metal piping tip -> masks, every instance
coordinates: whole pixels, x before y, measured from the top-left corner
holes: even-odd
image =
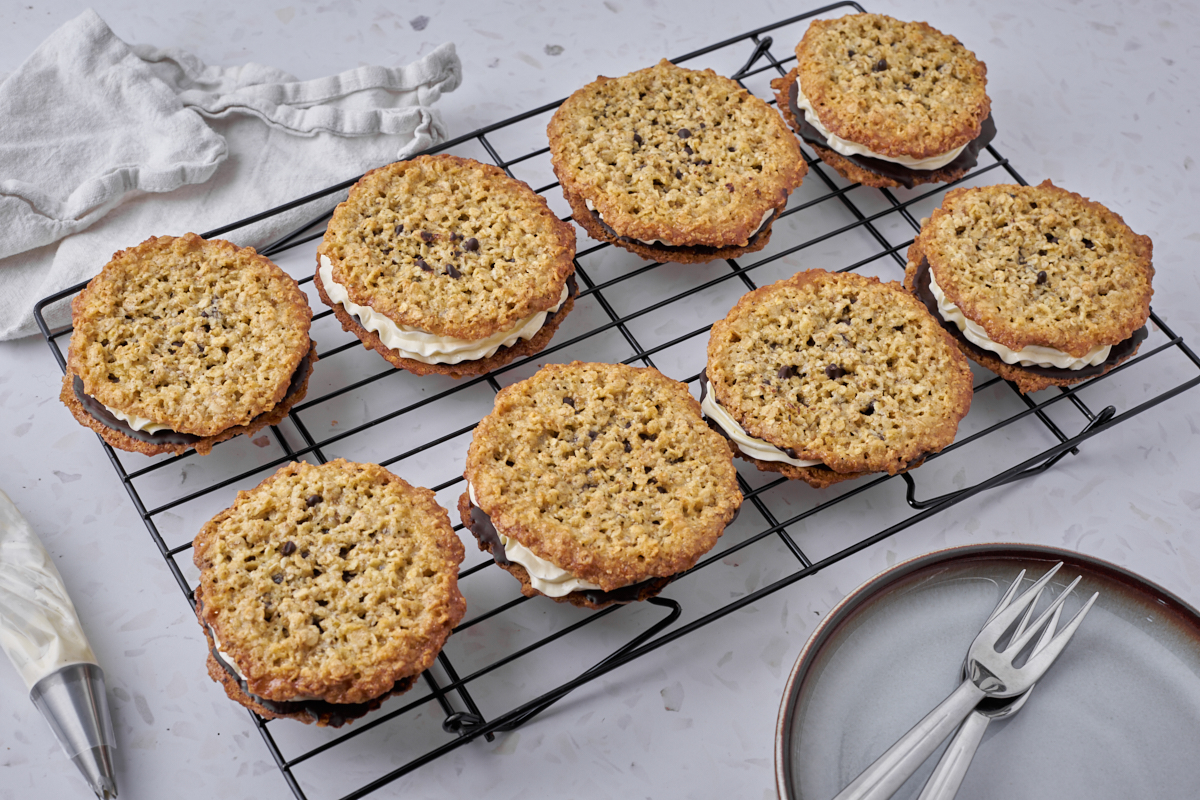
[[[111,748],[107,746],[96,746],[71,758],[99,800],[110,800],[117,797],[117,789],[111,757]]]
[[[38,681],[31,691],[31,699],[43,714],[66,753],[75,764],[98,798],[108,800],[117,796],[116,780],[112,760],[112,752],[115,742],[105,691],[103,672],[96,664],[79,663],[67,666]]]

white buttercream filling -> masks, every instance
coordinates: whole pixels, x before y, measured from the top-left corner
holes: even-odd
[[[752,236],[755,236],[766,228],[772,216],[775,212],[774,208],[767,210],[764,214],[759,226]],[[658,239],[646,240],[637,239],[633,237],[624,237],[643,244],[649,245],[680,246],[667,242]],[[600,221],[603,221],[602,214],[595,210],[593,203],[590,199],[585,199],[585,204],[589,211],[593,212]]]
[[[552,308],[538,312],[522,320],[510,330],[502,331],[480,340],[466,340],[433,334],[413,327],[398,324],[367,306],[361,306],[350,301],[347,289],[332,279],[332,263],[326,256],[321,255],[319,273],[326,292],[332,302],[343,306],[347,312],[357,317],[364,329],[378,334],[383,344],[403,357],[429,364],[454,364],[490,357],[502,347],[510,346],[521,339],[530,339],[541,329],[547,316],[558,311],[566,300],[570,291],[565,284],[558,303]]]
[[[1091,349],[1085,357],[1077,358],[1059,350],[1045,346],[1029,345],[1016,351],[991,340],[981,326],[966,317],[958,307],[946,298],[930,268],[929,273],[930,290],[937,302],[939,312],[944,319],[954,323],[968,341],[999,356],[1004,363],[1025,366],[1040,366],[1076,370],[1102,363],[1109,357],[1111,345],[1100,345]]]
[[[134,430],[150,433],[154,433],[166,430],[172,430],[168,425],[153,423],[150,419],[131,414],[130,415],[102,404],[101,405],[110,413],[118,419],[125,422]]]
[[[806,121],[824,137],[829,148],[840,154],[848,156],[865,156],[899,164],[911,169],[922,170],[932,170],[937,169],[953,161],[962,152],[966,145],[955,148],[945,153],[923,158],[916,158],[908,156],[888,156],[877,153],[864,146],[832,134],[821,122],[812,105],[804,94],[799,80],[796,80],[796,106],[805,111]]]
[[[213,628],[208,625],[208,631],[214,643],[214,647],[220,657],[231,670],[244,682],[248,682],[244,674],[237,665],[235,660],[221,648],[221,644]]]
[[[824,462],[797,459],[790,456],[782,450],[766,441],[750,436],[742,427],[715,399],[715,395],[710,386],[700,406],[705,416],[717,423],[737,445],[739,449],[746,455],[759,460],[787,463],[799,467],[821,466]]]
[[[601,589],[598,585],[579,578],[537,555],[517,541],[506,536],[497,530],[497,535],[504,548],[507,559],[524,567],[529,574],[531,586],[548,597],[561,597],[577,590],[588,590]],[[480,508],[470,482],[467,483],[468,495],[472,504]]]

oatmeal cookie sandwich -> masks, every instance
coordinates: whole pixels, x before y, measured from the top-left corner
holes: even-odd
[[[881,14],[860,14],[813,22],[796,48],[797,64],[785,77],[773,80],[780,112],[800,137],[828,164],[848,180],[874,187],[905,187],[956,180],[977,164],[977,155],[995,135],[986,88],[986,66],[953,37],[942,33],[923,22],[903,22]]]
[[[351,189],[348,199],[337,207],[319,249],[315,284],[322,300],[332,307],[342,326],[396,367],[421,375],[437,373],[458,377],[480,375],[544,348],[572,307],[577,291],[574,276],[574,227],[558,219],[539,195],[495,166],[449,155],[419,156],[369,172]]]
[[[972,396],[972,375],[966,360],[927,310],[896,283],[881,283],[876,278],[811,270],[746,294],[711,330],[701,406],[710,424],[729,439],[736,453],[760,468],[821,488],[875,471],[895,474],[912,469],[953,441],[959,421],[968,411]]]
[[[284,717],[336,728],[377,708],[385,698],[409,690],[419,674],[430,666],[466,609],[456,581],[464,548],[430,489],[415,488],[378,465],[349,463],[341,459],[322,465],[292,462],[252,490],[239,492],[235,503],[208,522],[195,539],[193,558],[200,571],[195,608],[208,645],[208,673],[232,699],[266,718]]]
[[[695,263],[730,257],[762,249],[769,240],[772,222],[785,207],[790,192],[799,186],[808,169],[797,143],[777,113],[733,81],[710,70],[690,71],[663,60],[658,65],[615,79],[602,77],[571,95],[555,113],[548,127],[552,164],[575,219],[595,240],[611,242],[650,260]]]
[[[317,353],[309,334],[312,313],[297,283],[267,258],[223,240],[205,240],[192,234],[152,238],[135,247],[120,251],[72,302],[73,331],[60,398],[80,423],[91,428],[114,448],[151,455],[186,452],[209,453],[215,443],[278,423],[304,395]]]
[[[494,410],[476,428],[465,465],[466,490],[458,500],[461,519],[498,564],[520,581],[525,596],[543,595],[589,609],[645,599],[659,593],[675,575],[693,566],[713,545],[739,509],[742,499],[729,446],[706,426],[687,387],[650,368],[576,362],[569,365],[547,365],[530,378],[503,389],[496,397]]]
[[[1153,276],[1151,239],[1133,232],[1115,212],[1046,181],[1039,186],[999,185],[950,191],[922,228],[909,250],[905,283],[941,322],[967,356],[1014,383],[1024,394],[1053,386],[1063,387],[1105,373],[1133,355],[1146,337]]]

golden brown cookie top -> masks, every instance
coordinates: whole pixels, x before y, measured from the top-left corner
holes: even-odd
[[[896,284],[848,273],[838,274],[812,269],[744,295],[726,317],[713,326],[709,339],[707,374],[717,401],[749,434],[781,449],[790,448],[798,459],[820,461],[836,472],[897,472],[952,443],[959,421],[969,410],[972,393],[971,372],[963,355],[922,304]]]
[[[312,697],[335,703],[362,703],[387,691],[398,681],[428,668],[466,609],[457,585],[457,573],[465,550],[430,489],[415,488],[378,465],[350,463],[340,459],[321,466],[292,462],[252,490],[239,492],[235,504],[209,521],[194,540],[194,560],[201,573],[196,595],[200,620],[212,629],[221,649],[244,675],[250,693],[278,702]]]
[[[207,437],[248,422],[273,408],[284,397],[293,373],[310,348],[311,309],[296,282],[267,258],[223,240],[207,241],[192,234],[152,238],[135,247],[120,251],[72,302],[73,331],[67,369],[82,379],[85,393],[112,409],[145,418],[179,432]]]
[[[671,576],[694,565],[701,555],[711,549],[742,502],[730,451],[723,438],[708,428],[686,386],[648,368],[575,362],[569,365],[547,365],[530,378],[503,389],[496,398],[494,411],[480,422],[468,452],[465,474],[479,504],[499,533],[512,538],[560,568],[607,591],[655,577]]]
[[[976,138],[991,109],[986,91],[986,66],[953,37],[942,33],[923,22],[903,22],[881,14],[859,14],[813,22],[796,48],[797,68],[801,87],[824,127],[836,136],[864,146],[879,154],[891,157],[927,158],[945,153]]]
[[[603,77],[575,92],[559,107],[548,126],[553,167],[566,195],[583,198],[618,235],[675,246],[698,245],[717,247],[743,245],[759,229],[766,214],[785,205],[790,191],[800,185],[807,168],[795,139],[775,111],[734,82],[710,70],[690,71],[663,60],[658,65],[615,79]]]
[[[1135,234],[1116,212],[1046,181],[1038,186],[1001,185],[952,190],[925,224],[908,257],[926,257],[936,283],[966,317],[983,327],[990,339],[1015,351],[1030,345],[1050,347],[1081,358],[1096,346],[1122,342],[1147,321],[1152,290],[1152,244],[1148,237]]]
[[[541,196],[497,167],[450,155],[435,155],[399,162],[368,172],[351,190],[348,199],[337,207],[317,253],[333,262],[333,280],[345,287],[353,304],[369,307],[397,323],[429,333],[472,341],[515,327],[522,319],[558,305],[566,280],[574,271],[575,236],[573,226],[556,218]]]

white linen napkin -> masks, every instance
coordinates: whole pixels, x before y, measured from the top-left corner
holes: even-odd
[[[431,104],[461,83],[461,66],[452,44],[444,44],[420,60],[400,68],[366,66],[326,78],[301,82],[283,71],[257,64],[229,67],[208,66],[182,50],[125,45],[90,9],[55,32],[16,71],[0,82],[0,340],[36,332],[31,309],[37,300],[95,275],[115,251],[135,245],[152,236],[202,232],[295,199],[429,147],[447,138],[443,124]],[[343,193],[271,217],[226,236],[240,245],[260,246],[343,199]],[[68,306],[46,310],[52,326],[69,322]]]

